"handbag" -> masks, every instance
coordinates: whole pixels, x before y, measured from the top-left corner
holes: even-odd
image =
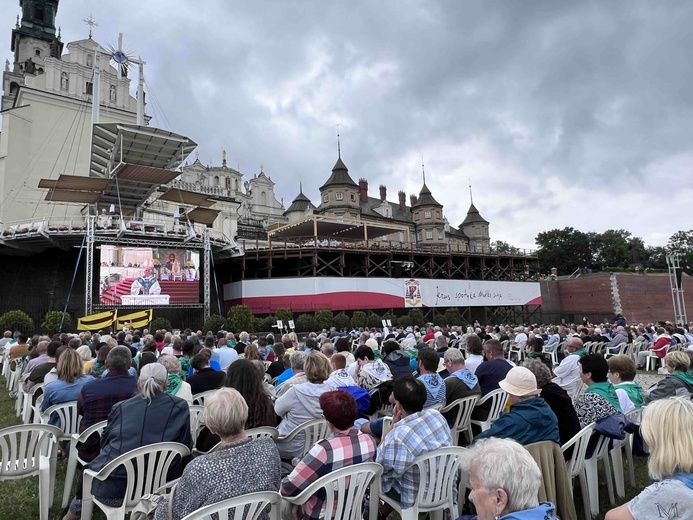
[[[154,520],[156,510],[164,499],[168,498],[167,520],[172,520],[173,516],[172,512],[174,495],[176,488],[178,484],[178,480],[168,483],[154,493],[143,495],[140,501],[131,512],[130,520]],[[170,492],[166,494],[165,490],[171,486]]]

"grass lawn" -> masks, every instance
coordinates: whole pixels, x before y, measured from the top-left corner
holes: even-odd
[[[39,520],[38,477],[31,477],[20,480],[0,482],[0,519],[13,519],[32,520]],[[635,457],[634,461],[636,481],[636,487],[631,489],[628,474],[625,478],[626,484],[626,497],[617,501],[618,506],[629,500],[642,490],[648,483],[646,464],[646,457]],[[0,375],[0,428],[21,424],[21,420],[15,416],[14,403],[9,398],[5,388],[5,380]],[[54,500],[50,513],[51,520],[60,519],[62,511],[60,507],[64,485],[64,481],[66,470],[66,461],[60,460],[57,467]],[[606,486],[603,477],[603,465],[599,464],[600,498],[600,515],[595,518],[602,519],[605,513],[613,506],[609,506]],[[582,501],[579,495],[579,484],[575,483],[575,499],[578,519],[582,520],[584,516],[582,512]],[[103,514],[95,508],[94,518],[98,519],[105,518]],[[389,519],[397,518],[397,514],[392,514]],[[626,461],[624,456],[624,466]]]

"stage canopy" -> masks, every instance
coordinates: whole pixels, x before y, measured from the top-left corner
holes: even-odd
[[[405,233],[405,239],[408,240],[409,228],[401,225],[349,219],[336,219],[332,217],[325,217],[316,215],[306,219],[270,230],[268,236],[270,240],[293,240],[310,238],[360,240],[371,240],[401,232]]]

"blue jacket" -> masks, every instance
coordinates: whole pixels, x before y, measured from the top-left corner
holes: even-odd
[[[482,438],[494,437],[501,438],[510,438],[523,445],[548,440],[560,443],[557,418],[547,403],[540,397],[536,397],[512,405],[509,412],[501,414],[498,420],[494,422],[490,429],[475,437],[475,441]]]
[[[513,512],[503,516],[498,520],[558,520],[555,506],[549,502],[542,502],[537,507],[525,510]],[[460,520],[476,520],[479,518],[475,515],[463,515],[457,519]]]

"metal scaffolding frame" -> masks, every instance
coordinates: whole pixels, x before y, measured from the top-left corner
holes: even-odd
[[[677,276],[677,270],[681,270],[679,254],[675,253],[666,256],[670,285],[672,294],[672,298],[675,320],[675,324],[679,325],[683,325],[688,323],[685,305],[684,294],[683,289],[679,283]]]

